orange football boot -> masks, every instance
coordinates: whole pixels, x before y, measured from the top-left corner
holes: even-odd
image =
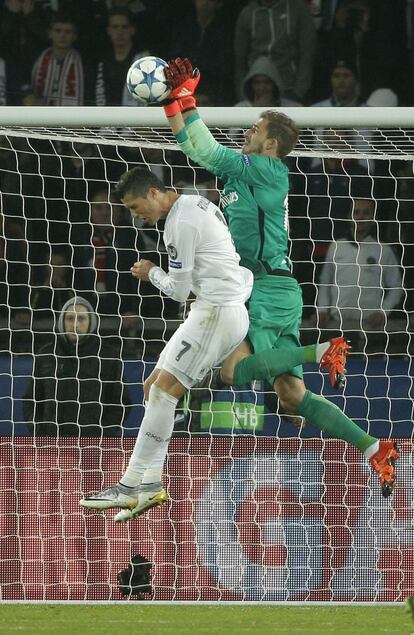
[[[369,459],[373,469],[379,476],[382,494],[385,498],[390,496],[393,491],[395,483],[395,462],[399,457],[399,450],[397,445],[394,441],[380,440],[380,445],[379,450]]]
[[[351,348],[348,342],[341,336],[329,340],[330,345],[327,351],[325,352],[320,361],[320,369],[329,371],[330,380],[333,387],[337,389],[345,387],[345,372],[346,357]]]

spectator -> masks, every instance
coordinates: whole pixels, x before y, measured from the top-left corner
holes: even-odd
[[[263,56],[256,59],[252,65],[245,78],[243,84],[243,92],[245,99],[237,103],[236,106],[245,107],[276,107],[283,106],[287,107],[300,106],[299,102],[281,96],[281,81],[276,68],[268,57]]]
[[[98,313],[115,316],[124,315],[138,315],[138,304],[137,284],[133,279],[130,272],[130,268],[136,259],[136,233],[129,220],[121,220],[124,210],[121,206],[112,204],[110,200],[107,187],[102,187],[93,194],[90,208],[91,212],[91,221],[88,228],[88,236],[85,236],[79,248],[76,263],[81,266],[83,273],[83,288],[89,292],[93,291],[97,299]]]
[[[105,4],[108,10],[124,8],[128,10],[132,16],[133,22],[136,29],[135,37],[135,41],[139,49],[150,49],[156,45],[156,55],[164,59],[168,59],[168,47],[172,21],[174,13],[177,11],[172,0],[106,0]],[[183,3],[181,0],[180,5],[180,10]]]
[[[331,244],[321,271],[317,302],[320,328],[324,328],[330,317],[334,319],[339,317],[341,326],[348,321],[357,321],[359,328],[366,330],[383,328],[386,322],[386,315],[392,316],[393,309],[398,306],[402,298],[402,280],[398,259],[390,246],[379,241],[375,218],[376,202],[372,199],[355,199],[352,214],[354,230],[341,240]]]
[[[414,178],[412,161],[404,161],[399,167],[397,171],[397,201],[398,237],[402,244],[402,260],[404,276],[403,282],[406,295],[403,307],[408,314],[409,324],[410,331],[414,331],[414,241],[412,227],[413,223],[414,203]]]
[[[357,106],[362,105],[359,93],[359,88],[358,73],[356,67],[351,61],[344,59],[339,59],[334,63],[330,78],[331,90],[331,95],[327,98],[311,105],[315,107]]]
[[[360,92],[361,98],[364,102],[371,92],[377,88],[385,86],[393,87],[395,69],[395,56],[393,55],[390,28],[390,22],[385,22],[381,15],[385,12],[384,5],[395,3],[373,2],[366,0],[338,0],[335,11],[333,27],[326,42],[326,47],[323,53],[325,59],[328,64],[333,59],[349,59],[357,69],[360,81]],[[325,73],[323,67],[318,70],[322,77]],[[390,41],[389,46],[384,46],[384,41]]]
[[[50,263],[44,266],[44,277],[40,285],[32,287],[30,303],[31,309],[35,312],[35,316],[40,319],[45,318],[49,319],[58,313],[63,305],[75,295],[73,287],[73,277],[70,264],[70,250],[61,247],[59,248],[52,248],[50,259]]]
[[[57,325],[57,334],[52,336],[50,342],[40,349],[35,358],[33,375],[23,399],[23,415],[29,429],[34,435],[57,436],[118,436],[128,413],[130,402],[128,392],[123,382],[123,366],[117,350],[96,335],[97,317],[88,301],[80,297],[75,297],[67,302],[62,308]]]
[[[76,47],[81,54],[85,70],[87,72],[88,65],[97,62],[98,57],[107,45],[105,29],[107,10],[105,0],[52,0],[52,4],[53,10],[61,14],[72,16],[76,21],[78,28],[76,43]],[[85,90],[87,87],[87,81],[85,81]]]
[[[32,92],[23,99],[24,105],[80,106],[84,104],[84,72],[82,60],[78,51],[72,48],[77,36],[77,29],[72,17],[59,14],[55,14],[50,23],[49,32],[49,38],[52,46],[44,50],[34,64],[32,72]]]
[[[105,52],[104,56],[98,63],[95,82],[95,98],[96,105],[101,106],[119,105],[132,106],[141,105],[138,101],[134,99],[127,89],[126,82],[127,72],[133,61],[148,54],[146,50],[137,51],[134,47],[134,37],[135,29],[131,15],[127,9],[111,9],[108,15],[107,33],[111,42],[110,46]]]
[[[113,160],[106,160],[106,156],[111,148],[88,143],[64,143],[57,141],[52,141],[48,150],[43,152],[40,158],[43,189],[41,193],[45,200],[47,225],[42,229],[44,242],[55,244],[70,244],[75,246],[86,245],[85,241],[89,240],[88,228],[90,207],[89,203],[91,192],[95,192],[104,182],[113,180],[123,167]],[[79,278],[81,271],[75,271],[75,277]],[[57,174],[63,178],[56,178]]]
[[[414,103],[414,6],[412,0],[395,0],[391,3],[383,2],[383,11],[382,20],[386,30],[387,36],[387,52],[392,55],[393,65],[393,73],[394,81],[392,86],[397,93],[401,104],[405,106],[412,106]]]
[[[2,316],[11,317],[19,324],[23,326],[27,326],[30,320],[28,297],[29,284],[29,268],[26,261],[26,256],[24,248],[24,243],[20,238],[14,224],[7,222],[0,213],[0,313]]]
[[[214,105],[218,106],[233,105],[234,101],[233,84],[233,34],[223,20],[221,0],[193,0],[190,10],[183,15],[181,11],[173,24],[168,58],[189,57],[195,65],[202,69],[202,79],[200,83],[200,92],[209,97]]]
[[[303,235],[308,237],[312,240],[314,247],[313,256],[317,262],[325,258],[330,242],[344,236],[349,226],[348,214],[352,196],[371,193],[374,186],[374,177],[368,177],[366,165],[361,164],[358,159],[342,158],[338,156],[327,156],[320,159],[315,158],[309,167],[303,172],[299,171],[291,177],[292,192],[295,196],[292,205],[298,215],[302,217],[302,225],[308,216],[311,226],[309,230],[302,226]],[[321,139],[328,150],[334,148],[337,153],[346,152],[348,147],[341,134],[333,129],[324,129]]]
[[[32,266],[39,263],[39,258],[43,258],[42,249],[39,249],[39,237],[45,224],[44,217],[45,202],[42,193],[42,178],[39,173],[39,158],[34,149],[36,145],[33,140],[28,141],[25,137],[4,137],[1,144],[2,148],[0,152],[0,182],[1,200],[7,233],[9,236],[9,226],[13,225],[13,236],[20,239],[20,250],[24,257],[25,262],[29,262]]]
[[[11,70],[7,74],[7,105],[21,105],[23,96],[27,94],[31,80],[31,71],[35,60],[47,44],[47,21],[48,13],[34,0],[6,0],[0,15],[0,53],[6,63],[6,68]]]
[[[327,156],[320,159],[314,158],[309,166],[303,158],[298,160],[297,166],[293,166],[290,179],[291,189],[289,200],[291,251],[290,256],[292,260],[295,274],[301,284],[304,301],[304,316],[309,317],[314,314],[316,291],[316,284],[319,280],[321,264],[325,259],[329,247],[332,241],[341,238],[347,233],[349,226],[348,214],[353,196],[365,194],[370,195],[374,187],[374,178],[367,175],[367,166],[356,159],[344,159],[337,156]],[[328,149],[341,152],[349,149],[339,132],[332,129],[325,129],[321,135],[321,139]]]
[[[241,11],[236,24],[235,35],[235,71],[236,91],[241,97],[243,79],[255,60],[264,55],[268,56],[275,65],[281,78],[283,96],[302,102],[311,84],[313,63],[316,40],[316,31],[309,8],[303,0],[287,0],[283,2],[276,0],[251,0]]]

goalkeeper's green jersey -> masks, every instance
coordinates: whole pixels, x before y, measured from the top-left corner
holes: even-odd
[[[288,257],[288,211],[287,207],[288,185],[288,171],[286,165],[280,160],[256,154],[242,154],[217,143],[197,114],[187,119],[185,131],[176,137],[185,153],[209,171],[222,179],[225,185],[221,198],[222,206],[227,218],[236,249],[241,257],[241,264],[251,270],[257,278],[278,269],[290,270],[290,261]]]

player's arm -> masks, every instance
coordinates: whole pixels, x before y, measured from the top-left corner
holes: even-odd
[[[171,241],[166,245],[169,256],[169,269],[167,274],[162,268],[147,260],[141,260],[135,263],[131,268],[132,277],[143,280],[148,280],[165,295],[178,302],[184,302],[188,297],[190,293],[192,285],[192,272],[194,267],[195,247],[198,237],[198,229],[192,224],[182,221],[180,223],[180,235],[171,239],[177,244],[175,244]]]
[[[164,103],[164,110],[173,133],[182,151],[194,161],[214,174],[221,176],[221,172],[211,160],[208,150],[200,153],[195,146],[187,128],[187,119],[193,115],[199,116],[196,109],[195,91],[200,78],[199,69],[194,69],[188,59],[177,58],[176,60],[170,60],[165,70],[166,76],[171,86],[170,97]],[[207,148],[212,143],[218,145],[206,126],[207,134]]]
[[[266,170],[266,161],[256,155],[244,155],[218,143],[202,120],[196,108],[196,102],[194,94],[200,77],[198,70],[193,68],[189,59],[178,59],[170,61],[165,71],[172,88],[170,96],[173,103],[169,104],[164,107],[173,132],[183,152],[200,165],[216,175],[223,177],[233,177],[244,181],[251,185],[256,185],[260,183],[274,185],[275,170]]]
[[[181,112],[180,112],[172,116],[168,116],[168,122],[173,133],[183,153],[196,163],[205,167],[209,172],[213,171],[213,166],[211,166],[209,162],[201,163],[199,156],[195,149],[186,129],[183,116]]]
[[[192,80],[187,78],[188,89],[186,86],[184,91],[190,93],[181,97],[181,87],[176,86],[177,83],[181,84],[183,82],[176,77],[179,72],[177,64],[179,60],[171,60],[165,70],[166,77],[170,83],[172,90],[169,98],[163,101],[163,107],[170,127],[184,154],[197,162],[197,157],[193,146],[185,128],[183,113],[187,107],[192,108],[195,103],[194,93],[199,77]],[[186,73],[185,67],[182,68]]]
[[[187,131],[197,157],[197,162],[205,168],[207,160],[214,166],[214,173],[222,176],[235,178],[253,186],[260,184],[268,184],[274,187],[275,172],[279,166],[282,172],[282,161],[273,162],[273,170],[267,170],[267,159],[256,154],[244,154],[222,145],[217,142],[201,118],[197,110],[184,114],[184,119]]]

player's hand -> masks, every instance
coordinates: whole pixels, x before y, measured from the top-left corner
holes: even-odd
[[[200,80],[200,73],[198,69],[193,67],[189,59],[176,58],[175,60],[170,60],[165,70],[166,77],[170,84],[171,88],[170,98],[176,99],[175,107],[165,111],[168,116],[173,116],[179,111],[183,113],[196,108],[196,101],[194,95],[197,86]]]
[[[174,60],[170,60],[165,70],[165,75],[171,86],[171,91],[170,96],[177,99],[194,95],[197,86],[201,77],[198,68],[193,68],[191,61],[187,58],[177,58]]]
[[[149,280],[149,272],[152,268],[156,266],[154,263],[148,260],[143,259],[134,263],[134,265],[130,269],[132,276],[137,279],[147,281]]]

